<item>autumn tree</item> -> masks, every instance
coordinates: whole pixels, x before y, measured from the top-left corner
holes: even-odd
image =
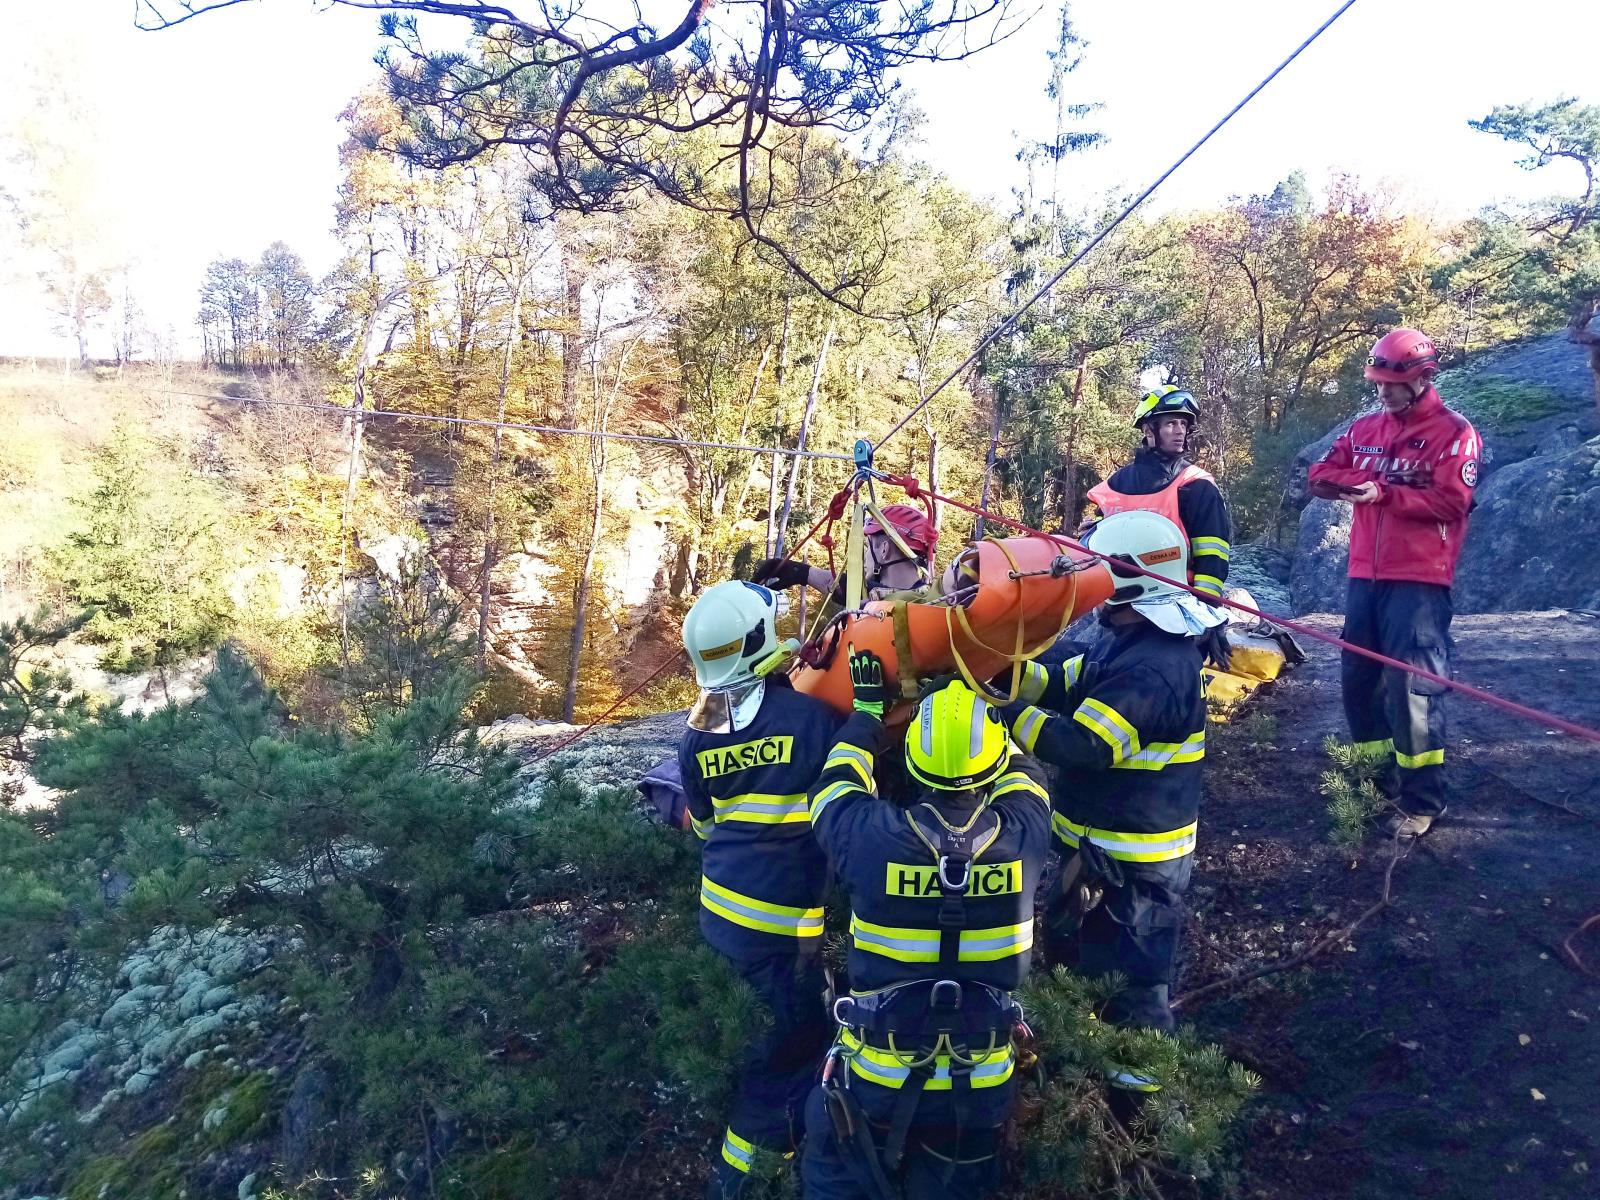
[[[259,361],[261,322],[261,306],[255,270],[244,259],[236,258],[216,259],[208,265],[199,296],[198,322],[201,328],[207,361],[223,366],[242,367]]]
[[[1355,349],[1427,302],[1426,247],[1420,232],[1381,195],[1365,192],[1349,177],[1335,177],[1320,205],[1312,203],[1301,180],[1197,222],[1190,231],[1197,277],[1209,296],[1233,285],[1238,291],[1208,312],[1209,318],[1228,323],[1230,337],[1245,353],[1222,368],[1233,391],[1250,395],[1259,406],[1260,424],[1276,433],[1304,398],[1327,387]]]
[[[23,250],[61,332],[75,343],[77,363],[88,365],[90,333],[113,306],[114,276],[127,259],[117,231],[116,183],[110,176],[94,136],[104,122],[78,75],[76,64],[61,51],[43,54],[21,86],[23,115],[14,128],[4,131],[3,158],[10,168],[0,186],[0,211],[8,210],[20,231]]]
[[[998,476],[1016,498],[1023,519],[1031,524],[1076,528],[1087,489],[1126,455],[1130,442],[1127,419],[1138,374],[1179,305],[1178,250],[1168,231],[1130,222],[1056,285],[1053,305],[1036,308],[1020,322],[1014,335],[989,350],[984,369],[996,388],[995,451]],[[1011,282],[1019,291],[1033,288],[1034,271],[1047,276],[1073,255],[1106,216],[1095,209],[1066,224],[1060,233],[1061,256],[1037,257],[1030,239],[1056,237],[1052,218],[1017,225],[1018,269]]]
[[[301,258],[282,241],[275,241],[263,252],[255,270],[263,310],[264,335],[271,361],[282,368],[301,364],[312,335],[314,283]]]

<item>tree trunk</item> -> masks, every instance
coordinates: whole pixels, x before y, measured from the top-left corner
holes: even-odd
[[[980,509],[989,509],[991,486],[997,458],[997,450],[1002,428],[1003,406],[1002,394],[997,390],[992,399],[992,413],[991,434],[986,454],[979,504]],[[985,520],[980,514],[975,522],[974,540],[982,539],[985,535]]]
[[[774,419],[772,444],[781,444],[783,429],[781,404],[782,406],[787,376],[791,304],[786,296],[784,318],[778,346],[778,356],[775,368],[775,392]],[[778,512],[778,474],[782,465],[781,456],[775,455],[770,457],[765,548],[767,556],[776,556],[779,552],[777,548]]]
[[[802,416],[795,449],[801,452],[805,450],[810,423],[818,398],[824,366],[835,328],[835,319],[831,317],[820,346],[813,373],[813,377]],[[782,556],[787,538],[787,529],[801,470],[805,461],[798,452],[792,460],[783,504],[777,530],[774,554]]]
[[[567,244],[563,243],[564,307],[564,327],[561,335],[562,355],[562,378],[561,407],[557,424],[565,428],[575,428],[577,379],[583,350],[582,327],[582,309],[583,275],[575,256]]]
[[[746,401],[740,428],[739,442],[744,442],[748,436],[750,419],[760,384],[773,349],[769,341],[765,346],[754,373]],[[743,512],[756,473],[764,458],[771,460],[770,465],[776,466],[776,456],[752,455],[733,510],[734,520],[738,519]]]
[[[778,476],[782,466],[780,456],[774,454],[770,459],[767,506],[766,553],[769,557],[778,555],[777,542]]]
[[[499,557],[496,535],[495,495],[502,455],[502,441],[512,360],[520,321],[523,266],[520,257],[514,273],[514,295],[507,333],[498,395],[496,425],[494,429],[490,467],[488,480],[484,545],[480,573],[480,589],[477,640],[477,671],[480,676],[485,673],[492,571]]]
[[[405,289],[402,285],[377,298],[367,320],[354,370],[352,406],[345,423],[347,454],[346,486],[340,521],[340,639],[342,668],[347,679],[349,669],[347,551],[352,532],[354,499],[361,471],[366,393],[365,388],[366,375],[376,350],[376,337],[382,314]]]
[[[1076,459],[1077,440],[1080,430],[1083,392],[1092,355],[1086,354],[1081,361],[1075,377],[1072,398],[1071,417],[1069,422],[1065,447],[1065,461],[1064,492],[1062,509],[1064,526],[1074,531],[1081,520],[1082,506],[1079,496],[1080,473]]]
[[[605,476],[609,454],[609,444],[602,436],[589,439],[593,491],[589,535],[577,585],[567,681],[563,702],[563,720],[570,723],[574,720],[586,621],[586,612],[604,512]],[[601,435],[607,431],[610,412],[621,390],[627,362],[635,341],[620,351],[615,374],[609,388],[609,393],[603,400],[599,374],[598,336],[590,356],[591,395],[593,400],[590,428]],[[603,302],[597,300],[596,330],[600,327],[599,315]]]
[[[569,649],[569,665],[562,709],[562,721],[572,723],[574,719],[586,622],[586,613],[603,512],[603,481],[604,457],[602,452],[600,469],[595,482],[587,547],[581,566],[575,594],[573,623]]]

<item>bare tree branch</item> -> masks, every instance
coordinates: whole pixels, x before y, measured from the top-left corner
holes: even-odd
[[[722,0],[690,0],[674,28],[659,34],[632,3],[633,24],[620,27],[584,11],[581,1],[565,9],[534,0],[538,19],[524,17],[507,5],[459,0],[326,0],[342,7],[378,12],[384,44],[379,61],[406,124],[403,134],[384,149],[427,169],[464,164],[508,146],[526,155],[533,180],[555,209],[591,212],[610,209],[635,188],[655,191],[681,204],[739,220],[750,240],[819,294],[857,314],[872,315],[866,300],[890,254],[889,232],[851,258],[851,269],[830,285],[838,263],[818,261],[785,213],[832,201],[834,189],[870,189],[865,163],[829,182],[807,172],[799,136],[816,129],[843,136],[864,134],[893,102],[897,70],[911,62],[962,61],[1022,27],[1008,0]],[[135,0],[135,24],[143,30],[166,29],[244,0]],[[439,51],[425,44],[417,24],[421,14],[471,21],[471,33],[460,48]],[[723,171],[736,164],[737,185],[724,182]]]

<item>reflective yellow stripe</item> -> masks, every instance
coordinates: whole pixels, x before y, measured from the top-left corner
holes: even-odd
[[[777,905],[734,891],[703,876],[701,882],[701,900],[704,907],[734,924],[763,932],[794,937],[820,937],[823,931],[823,907],[805,908]]]
[[[735,1133],[730,1127],[726,1132],[722,1150],[723,1160],[742,1173],[749,1173],[753,1164],[754,1148],[752,1143]]]
[[[1081,675],[1083,664],[1084,656],[1080,654],[1066,661],[1063,665],[1064,676],[1067,687],[1074,685]]]
[[[938,929],[928,929],[884,926],[865,921],[852,914],[850,930],[855,948],[903,962],[938,962],[941,934]],[[1031,917],[1026,921],[1013,925],[961,931],[958,955],[961,961],[980,962],[1012,957],[1031,949],[1034,938],[1033,921]]]
[[[1105,741],[1112,751],[1113,765],[1137,753],[1140,749],[1139,737],[1135,728],[1112,707],[1095,698],[1087,698],[1074,713],[1073,718]]]
[[[714,825],[714,820],[709,819],[702,821],[690,813],[689,818],[692,829],[699,839],[704,840],[708,839],[711,830]]]
[[[860,787],[851,780],[842,780],[829,785],[816,795],[810,805],[810,819],[814,824],[825,807],[834,800],[842,796],[860,792]]]
[[[1221,537],[1209,536],[1200,536],[1191,539],[1191,551],[1193,555],[1212,554],[1226,559],[1230,557],[1231,547],[1229,542]]]
[[[866,1045],[847,1029],[840,1032],[840,1042],[846,1049],[845,1061],[853,1076],[881,1086],[897,1089],[909,1078],[911,1071],[893,1052]],[[992,1087],[1005,1083],[1014,1072],[1014,1057],[1010,1042],[988,1054],[978,1056],[966,1076],[973,1089]],[[933,1064],[934,1072],[924,1085],[924,1091],[951,1090],[950,1055],[938,1055]]]
[[[1051,802],[1047,791],[1025,774],[1020,772],[1012,772],[1001,777],[996,783],[990,793],[990,801],[1015,791],[1026,791],[1034,794],[1047,808]]]
[[[1047,668],[1041,664],[1030,660],[1025,664],[1018,696],[1019,701],[1030,704],[1035,703],[1043,696],[1049,680],[1049,673]]]
[[[726,798],[713,798],[716,822],[740,821],[763,824],[805,823],[808,819],[806,793],[784,794],[744,793]]]
[[[1131,862],[1150,862],[1174,860],[1193,852],[1197,834],[1197,822],[1170,831],[1153,833],[1120,832],[1087,827],[1073,822],[1056,812],[1051,820],[1055,834],[1070,847],[1076,847],[1085,834],[1111,857]]]
[[[870,752],[842,744],[834,747],[825,762],[825,770],[847,765],[856,772],[865,788],[870,791],[874,788],[873,772],[874,768],[874,757]]]
[[[1192,586],[1197,590],[1220,596],[1223,589],[1223,580],[1209,574],[1195,573]]]
[[[992,961],[1018,955],[1032,948],[1034,938],[1033,920],[1030,916],[1025,922],[1013,925],[973,930],[963,930],[960,935],[959,957],[961,961]]]
[[[1410,755],[1403,753],[1396,749],[1394,753],[1395,760],[1402,769],[1415,769],[1427,766],[1443,765],[1445,750],[1441,749],[1429,750],[1416,755]]]
[[[1047,718],[1046,711],[1030,706],[1019,715],[1013,725],[1013,734],[1018,744],[1025,752],[1032,753]]]
[[[1205,735],[1202,731],[1179,743],[1156,742],[1147,744],[1140,751],[1121,762],[1114,763],[1112,767],[1120,769],[1161,770],[1174,763],[1198,762],[1205,757]]]
[[[850,929],[854,948],[904,962],[937,962],[939,955],[940,932],[936,930],[883,926],[864,921],[852,914]]]
[[[1162,1086],[1151,1077],[1133,1072],[1117,1066],[1110,1075],[1108,1081],[1112,1087],[1148,1093],[1159,1092]]]
[[[761,1150],[754,1143],[738,1134],[730,1127],[726,1130],[722,1150],[722,1156],[725,1162],[740,1172],[748,1174],[753,1170],[755,1157]],[[785,1151],[780,1153],[783,1160],[793,1160],[794,1151]],[[768,1149],[766,1153],[779,1157],[779,1152]]]

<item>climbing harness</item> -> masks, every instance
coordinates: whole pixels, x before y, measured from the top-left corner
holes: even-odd
[[[953,1092],[957,1148],[961,1141],[963,1100],[973,1088],[1003,1083],[1017,1067],[1016,1045],[1027,1047],[1026,1069],[1034,1064],[1033,1037],[1019,1002],[1006,990],[979,982],[952,978],[960,963],[961,932],[969,924],[965,905],[973,864],[1000,834],[1000,818],[985,805],[963,826],[950,825],[932,805],[922,804],[905,814],[913,830],[932,854],[940,898],[938,915],[940,976],[899,984],[870,993],[837,997],[831,1010],[840,1032],[825,1061],[822,1077],[823,1101],[845,1159],[863,1187],[880,1200],[892,1200],[899,1195],[892,1182],[904,1157],[907,1140],[924,1092],[935,1082]],[[878,1133],[850,1088],[851,1075],[896,1090],[889,1120]],[[955,1166],[955,1156],[945,1160],[944,1180],[947,1184]]]

